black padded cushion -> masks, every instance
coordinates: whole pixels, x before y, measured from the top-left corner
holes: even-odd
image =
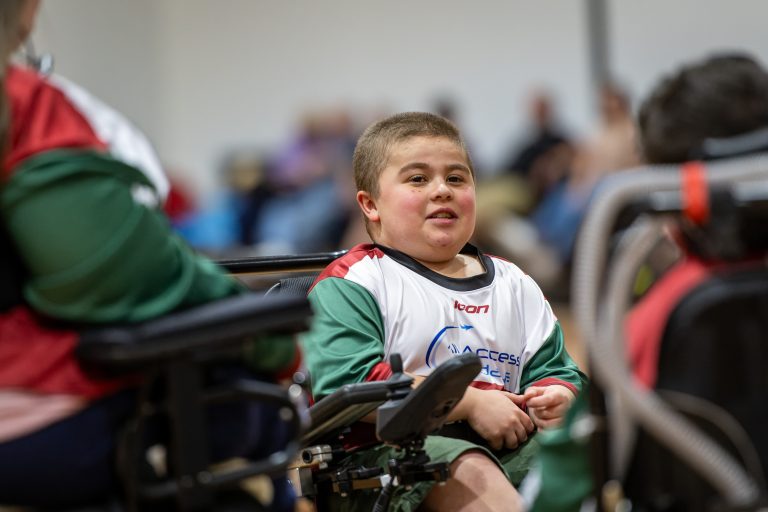
[[[77,349],[78,358],[82,361],[108,367],[131,367],[160,362],[202,350],[216,348],[233,343],[240,343],[249,336],[271,331],[296,332],[306,329],[311,310],[307,297],[293,296],[266,296],[262,294],[249,293],[210,303],[139,324],[91,330],[84,332]]]
[[[663,398],[667,390],[690,395],[712,404],[712,413],[702,417],[690,418],[701,428],[740,459],[735,443],[717,425],[715,416],[727,415],[739,423],[748,436],[750,445],[742,448],[757,454],[763,476],[768,469],[768,342],[768,269],[760,266],[719,274],[695,288],[679,303],[671,315],[664,333],[660,350],[657,389]],[[644,501],[652,497],[667,504],[648,505],[650,510],[683,510],[685,506],[705,511],[714,495],[714,490],[646,434],[641,432],[629,476],[632,498]]]

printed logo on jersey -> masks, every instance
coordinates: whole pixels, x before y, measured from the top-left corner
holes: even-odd
[[[480,374],[501,380],[506,385],[512,381],[513,372],[519,367],[521,362],[519,356],[511,353],[481,348],[473,349],[471,345],[459,339],[449,342],[445,342],[448,332],[457,334],[451,338],[466,338],[468,333],[475,328],[471,325],[460,325],[458,326],[446,326],[439,330],[428,347],[426,355],[426,365],[430,368],[434,368],[450,357],[468,352],[474,353],[480,358],[483,365]]]
[[[481,314],[489,312],[489,305],[479,305],[481,306],[473,305],[467,305],[463,304],[456,300],[454,302],[454,309],[465,312],[469,314]]]
[[[432,368],[437,366],[440,362],[436,362],[437,355],[445,334],[452,329],[459,329],[466,331],[473,329],[473,325],[463,325],[459,326],[445,326],[439,331],[430,343],[426,355],[426,363],[427,367]],[[448,345],[448,349],[453,355],[460,353],[458,347],[452,343]]]

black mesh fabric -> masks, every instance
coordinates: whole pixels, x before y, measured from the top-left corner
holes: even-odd
[[[287,295],[299,295],[306,296],[315,279],[317,278],[317,274],[311,274],[311,275],[292,277],[282,279],[270,288],[268,292],[270,294]]]

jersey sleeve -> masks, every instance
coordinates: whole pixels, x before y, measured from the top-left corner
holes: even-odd
[[[225,274],[212,262],[196,254],[171,230],[167,220],[160,211],[141,202],[138,192],[152,188],[152,184],[136,169],[101,153],[79,150],[54,150],[25,160],[0,190],[0,212],[28,273],[23,295],[33,309],[55,318],[82,323],[137,322],[234,294],[244,290],[239,283]]]
[[[310,374],[313,396],[318,400],[345,384],[363,382],[374,367],[384,359],[384,327],[379,307],[371,293],[360,285],[340,278],[321,279],[308,294],[314,313],[311,329],[301,337],[302,352]]]
[[[522,392],[528,387],[534,385],[546,385],[559,384],[568,388],[577,395],[583,390],[587,380],[586,376],[578,367],[566,350],[563,338],[563,334],[559,322],[555,322],[551,333],[532,357],[528,360],[523,369],[520,388]]]
[[[582,390],[586,381],[586,377],[567,352],[564,342],[562,329],[545,297],[536,284],[529,276],[524,276],[521,281],[520,305],[522,312],[525,339],[524,362],[520,385],[521,392],[531,385],[546,385],[559,384],[567,387],[576,395]]]

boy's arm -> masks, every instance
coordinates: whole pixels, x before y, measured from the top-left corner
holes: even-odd
[[[302,351],[311,378],[313,395],[316,400],[326,396],[345,384],[369,381],[378,364],[383,364],[384,352],[384,328],[379,307],[370,292],[360,285],[340,278],[330,277],[317,282],[308,296],[314,311],[311,329],[301,336]]]
[[[519,306],[524,327],[525,346],[523,367],[521,371],[519,389],[522,394],[529,413],[538,427],[545,428],[557,425],[562,419],[572,400],[584,387],[586,377],[567,353],[563,340],[562,329],[540,289],[530,277],[526,276],[521,279]]]
[[[570,357],[565,349],[562,333],[559,323],[555,323],[552,333],[524,367],[521,380],[521,388],[528,412],[536,425],[540,428],[549,428],[559,425],[573,400],[586,385],[586,377]]]
[[[568,354],[564,345],[562,329],[544,295],[533,279],[528,276],[522,276],[519,281],[518,304],[520,317],[522,320],[524,343],[523,364],[518,392],[524,393],[527,388],[533,385],[540,386],[561,385],[567,388],[575,395],[581,391],[587,379]]]
[[[584,388],[587,378],[568,354],[563,339],[563,334],[559,322],[555,322],[551,333],[539,348],[526,363],[522,372],[520,387],[521,392],[532,386],[542,386],[559,385],[569,389],[575,396]]]

